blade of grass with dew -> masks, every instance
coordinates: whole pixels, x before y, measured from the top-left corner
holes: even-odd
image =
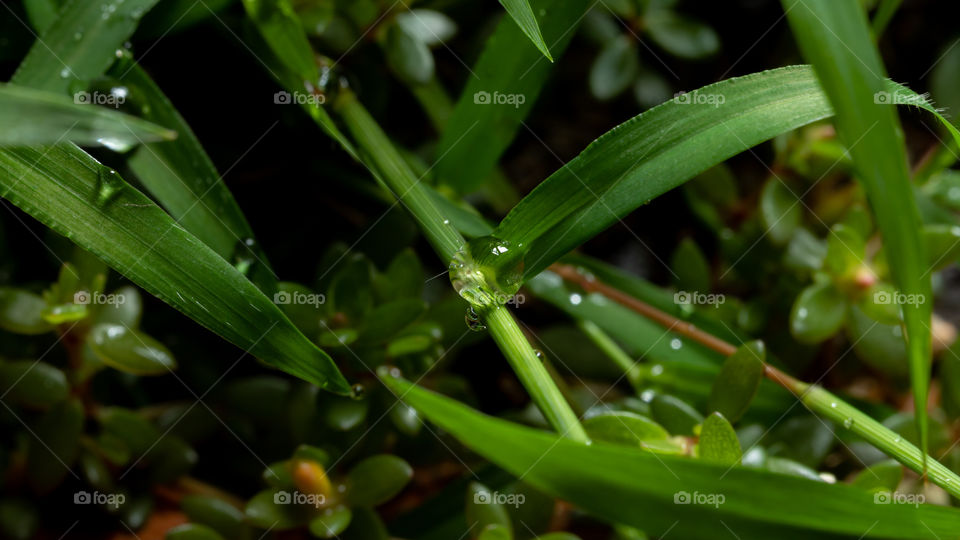
[[[551,62],[554,61],[547,45],[544,41],[539,24],[531,6],[527,0],[500,0],[501,4],[509,15],[521,30],[544,56]]]
[[[459,98],[438,146],[436,155],[445,157],[437,164],[437,177],[440,183],[453,187],[458,193],[468,193],[478,190],[493,170],[502,154],[514,138],[524,119],[532,108],[552,68],[539,51],[527,45],[528,39],[513,21],[503,19],[486,43],[485,49],[472,69],[466,85]],[[535,0],[532,8],[545,13],[541,18],[544,37],[555,57],[559,58],[565,50],[588,6],[587,0]],[[493,102],[497,96],[502,98],[513,97],[512,104]]]
[[[63,95],[0,83],[0,131],[0,146],[13,146],[45,145],[68,141],[84,145],[103,145],[118,141],[128,144],[138,144],[141,140],[150,141],[172,140],[177,136],[176,132],[145,120],[102,107],[86,104],[79,104]]]
[[[864,11],[858,3],[826,0],[786,0],[787,17],[802,52],[813,64],[821,85],[837,113],[834,120],[840,139],[846,144],[866,193],[882,236],[894,283],[902,293],[917,298],[918,302],[902,306],[905,324],[920,448],[926,457],[928,425],[926,406],[930,373],[932,296],[931,282],[920,234],[921,222],[910,180],[903,134],[894,108],[881,98],[887,96],[888,85],[881,59],[871,38]]]
[[[100,258],[127,278],[204,326],[269,364],[332,392],[348,395],[350,387],[329,356],[298,331],[273,302],[235,268],[202,242],[181,227],[147,197],[123,181],[118,174],[72,146],[59,145],[51,147],[0,149],[0,195],[49,227]]]
[[[76,80],[84,82],[105,72],[116,59],[113,53],[134,33],[139,19],[159,0],[108,0],[101,2],[70,0],[63,7],[57,17],[33,45],[10,81],[16,84],[65,94]],[[112,54],[102,54],[105,50]]]
[[[127,164],[147,191],[184,227],[228,261],[247,256],[256,262],[247,276],[266,293],[272,294],[276,279],[262,250],[255,242],[250,242],[254,234],[242,211],[211,160],[189,126],[173,105],[147,73],[125,54],[107,73],[126,86],[141,104],[140,111],[145,119],[174,129],[180,136],[172,143],[156,144],[146,143],[135,149],[128,158]]]
[[[745,538],[810,538],[815,534],[891,538],[933,538],[954,536],[960,524],[960,509],[928,505],[875,504],[873,493],[841,484],[829,484],[752,468],[719,466],[694,459],[652,454],[598,442],[588,445],[484,415],[455,401],[415,386],[381,367],[381,378],[392,391],[424,416],[477,453],[543,491],[573,503],[603,519],[638,527],[652,536],[663,536],[668,530],[682,538],[716,538],[717,530],[730,530]],[[723,495],[722,504],[681,504],[691,493]]]
[[[566,253],[594,236],[636,208],[728,158],[780,134],[832,115],[833,111],[809,66],[791,66],[730,79],[707,86],[655,107],[614,128],[589,145],[584,151],[536,187],[501,222],[494,235],[516,246],[525,246],[525,277],[535,275]],[[931,105],[900,85],[888,81],[886,88],[903,96],[899,100],[935,113],[945,122]]]
[[[89,61],[74,70],[74,74],[81,79],[97,77],[112,63],[110,74],[131,85],[135,91],[127,98],[138,101],[132,104],[145,119],[174,129],[181,135],[175,142],[168,144],[150,144],[144,138],[130,143],[145,143],[134,151],[129,163],[134,172],[152,194],[184,227],[205,242],[224,258],[248,258],[257,262],[249,277],[265,292],[272,294],[276,280],[262,251],[252,240],[253,234],[243,214],[190,129],[170,103],[145,72],[137,66],[129,52],[118,48],[136,28],[127,26],[127,19],[137,20],[142,13],[135,6],[134,10],[106,5],[97,20],[111,22],[118,16],[125,19],[111,23],[123,27],[125,31],[100,36],[86,43],[85,53]],[[88,22],[85,13],[79,15],[71,4],[66,4],[56,20],[64,19],[63,23],[55,22],[41,39],[62,43],[66,34],[85,42],[84,29]],[[15,82],[40,88],[54,87],[63,74],[29,63],[29,54],[15,76]],[[57,47],[52,54],[59,57],[66,52]],[[117,146],[117,142],[130,136],[129,132],[113,142]],[[94,57],[104,59],[102,63],[93,62]]]

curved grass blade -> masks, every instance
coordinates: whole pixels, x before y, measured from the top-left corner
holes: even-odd
[[[634,209],[728,158],[780,134],[832,115],[833,111],[809,66],[792,66],[731,79],[707,86],[664,103],[614,128],[589,145],[583,152],[535,188],[504,219],[493,234],[515,245],[526,245],[525,275],[529,277],[538,273],[561,256],[603,230]],[[905,96],[901,100],[935,113],[946,122],[931,105],[900,85],[887,81],[887,91]]]
[[[875,504],[874,494],[842,484],[828,484],[751,468],[718,466],[697,460],[648,453],[598,442],[586,445],[558,438],[554,435],[483,415],[453,400],[428,391],[381,370],[381,379],[402,399],[474,451],[541,490],[574,503],[600,518],[641,528],[653,537],[660,537],[668,531],[680,538],[716,538],[717,530],[729,530],[743,538],[786,538],[835,537],[927,538],[954,537],[960,524],[960,509],[925,505]],[[693,494],[723,496],[722,503],[712,505],[683,503]]]
[[[117,59],[112,53],[133,34],[139,20],[159,0],[107,0],[103,3],[84,0],[70,0],[63,7],[59,15],[33,45],[13,76],[11,82],[20,85],[62,93],[66,93],[74,81],[86,81],[103,73]]]
[[[127,164],[143,185],[177,222],[227,260],[232,260],[248,250],[253,261],[247,276],[266,292],[272,295],[276,279],[267,262],[265,253],[254,243],[250,246],[248,240],[255,236],[243,213],[213,163],[184,119],[147,73],[125,54],[108,72],[129,88],[131,92],[150,106],[141,108],[142,115],[148,120],[175,130],[180,135],[176,141],[160,144],[145,144],[135,150],[128,159]]]
[[[137,144],[141,141],[173,140],[177,133],[148,121],[102,107],[78,103],[59,94],[18,87],[0,83],[0,146],[22,146],[52,144],[67,141],[83,145]]]
[[[539,25],[530,4],[527,0],[500,0],[501,4],[517,25],[529,39],[546,58],[552,62],[554,61],[547,45],[544,41]]]
[[[921,450],[926,455],[928,426],[926,408],[930,372],[932,296],[930,277],[920,233],[921,222],[910,180],[903,134],[894,110],[881,102],[888,87],[881,59],[872,41],[865,15],[859,3],[824,0],[784,0],[787,16],[802,52],[812,62],[821,85],[837,113],[835,121],[839,137],[846,145],[855,165],[882,234],[894,282],[901,292],[920,301],[902,306],[906,329],[911,378]]]
[[[0,195],[54,230],[91,252],[138,285],[206,327],[271,365],[332,392],[347,394],[351,389],[330,357],[301,334],[272,301],[234,267],[179,225],[144,195],[123,181],[117,174],[74,146],[59,145],[50,147],[2,149],[0,153]]]
[[[476,191],[491,173],[503,152],[514,138],[517,130],[531,109],[552,67],[537,50],[527,45],[528,39],[513,21],[502,20],[488,41],[454,109],[435,154],[444,158],[437,164],[437,176],[440,182],[454,188],[461,194]],[[533,10],[546,12],[541,18],[545,42],[550,44],[553,52],[558,58],[566,48],[587,8],[587,0],[538,0],[533,3]],[[513,104],[497,104],[495,98],[513,96]]]

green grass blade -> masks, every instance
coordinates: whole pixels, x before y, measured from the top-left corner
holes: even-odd
[[[616,127],[592,143],[579,155],[543,182],[522,200],[503,220],[494,235],[515,245],[526,245],[525,276],[534,275],[572,249],[600,232],[634,209],[728,158],[780,134],[832,115],[833,111],[809,66],[792,66],[727,80],[707,86],[656,107]],[[935,112],[932,106],[896,83],[887,82],[885,88],[892,94],[899,91],[899,100]]]
[[[881,0],[879,5],[876,10],[872,24],[872,30],[877,40],[883,34],[887,26],[902,2],[902,0]]]
[[[175,130],[180,135],[176,141],[160,144],[147,144],[135,150],[126,162],[146,189],[182,226],[209,246],[223,258],[230,260],[241,250],[249,249],[242,243],[255,237],[244,215],[209,157],[184,119],[147,73],[126,56],[113,66],[108,73],[118,79],[150,107],[141,109],[143,116],[148,120]],[[276,280],[261,249],[254,244],[253,253],[256,264],[248,277],[266,292],[272,292]]]
[[[929,272],[920,235],[921,223],[910,180],[902,131],[894,109],[877,101],[888,88],[881,59],[872,41],[864,12],[858,3],[829,0],[784,0],[788,18],[803,55],[811,61],[825,92],[837,113],[835,121],[839,137],[846,145],[862,182],[882,235],[894,282],[903,294],[916,296],[920,302],[903,306],[918,431],[921,450],[927,454],[927,424],[926,405],[930,373],[932,294]]]
[[[668,530],[679,538],[716,538],[717,530],[730,530],[745,538],[810,538],[823,533],[856,537],[911,538],[954,537],[960,524],[960,510],[929,505],[875,504],[874,494],[841,484],[828,484],[751,468],[719,466],[692,459],[653,454],[598,442],[586,445],[478,413],[460,403],[413,385],[382,370],[381,378],[402,399],[475,452],[545,492],[571,502],[601,518],[641,528],[651,536],[662,537]],[[681,504],[684,494],[723,495],[723,504]]]
[[[520,29],[546,58],[552,62],[553,60],[549,48],[545,42],[538,23],[530,4],[527,0],[500,0],[501,4]]]
[[[475,66],[442,135],[436,154],[444,157],[437,165],[437,177],[441,183],[451,186],[462,194],[477,190],[494,169],[501,155],[514,138],[523,120],[530,111],[552,68],[537,50],[527,45],[527,38],[513,21],[502,19]],[[545,10],[546,14],[541,19],[545,39],[558,58],[565,50],[587,8],[587,0],[537,0],[533,2],[533,10]],[[496,96],[522,96],[523,104],[497,104],[493,102]]]
[[[330,391],[347,395],[351,390],[330,357],[301,334],[270,299],[228,262],[180,226],[144,195],[124,182],[117,174],[74,146],[60,145],[52,147],[0,149],[0,195],[48,226],[99,257],[130,280],[206,327],[272,365]]]
[[[103,73],[116,59],[114,52],[134,33],[139,19],[159,0],[109,0],[102,2],[83,0],[70,0],[62,9],[57,18],[33,45],[10,81],[16,84],[66,94],[74,81],[86,81]]]
[[[51,144],[68,141],[83,145],[134,145],[144,141],[173,140],[177,133],[148,121],[105,108],[88,104],[80,104],[59,94],[18,87],[0,83],[0,146],[22,146]]]

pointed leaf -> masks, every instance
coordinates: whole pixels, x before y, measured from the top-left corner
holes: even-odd
[[[553,62],[553,58],[547,45],[544,41],[537,19],[528,0],[500,0],[500,2],[517,25],[529,39],[546,58]]]
[[[733,354],[726,358],[720,373],[714,383],[708,403],[708,410],[712,412],[719,412],[730,422],[735,422],[740,419],[749,407],[763,378],[765,355],[765,347],[761,341],[753,341],[739,347]]]
[[[730,423],[720,412],[714,412],[707,417],[702,425],[699,442],[699,455],[702,460],[727,466],[740,465],[742,452],[737,435]]]

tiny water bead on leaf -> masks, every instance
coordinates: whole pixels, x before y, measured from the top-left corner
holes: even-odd
[[[465,316],[465,321],[467,326],[471,331],[478,332],[484,331],[487,327],[483,323],[480,316],[472,306],[467,308]]]
[[[485,309],[506,304],[518,290],[522,282],[524,263],[523,258],[522,245],[514,245],[491,235],[471,240],[456,253],[449,266],[449,276],[454,289],[473,306],[479,309]]]
[[[99,170],[96,190],[94,194],[94,202],[99,208],[104,208],[121,194],[125,187],[125,183],[116,170],[105,167],[101,167]]]

